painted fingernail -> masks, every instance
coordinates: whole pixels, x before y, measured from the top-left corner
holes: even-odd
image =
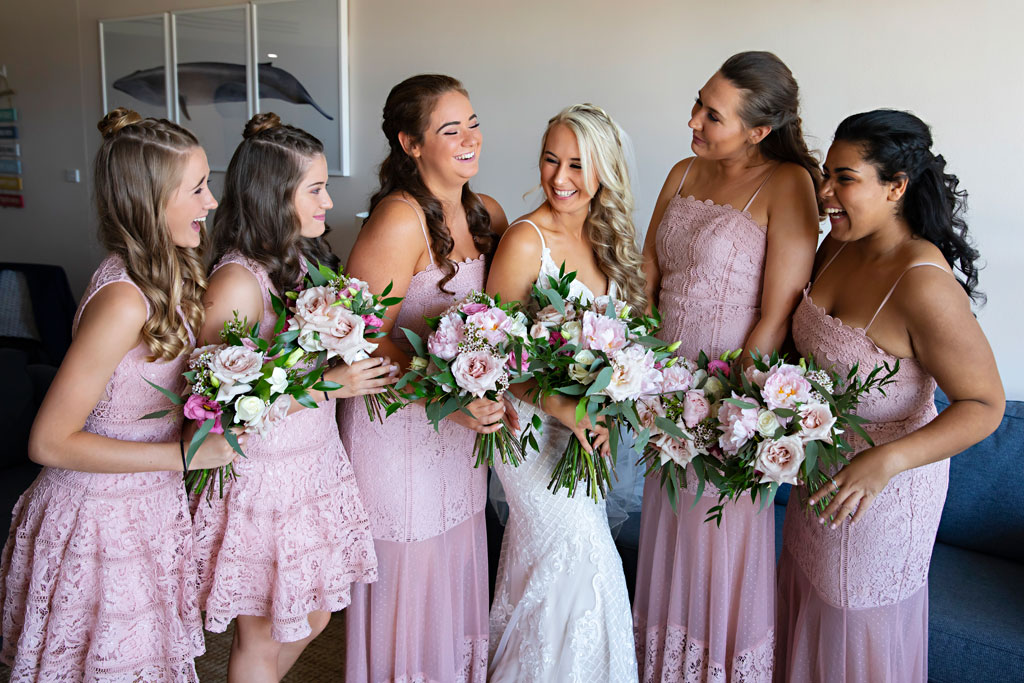
[[[819,518],[818,520],[819,524],[824,525],[825,523],[825,519],[820,517]]]
[[[837,525],[834,523],[833,522],[830,526],[830,529],[834,529],[833,530],[837,528]]]

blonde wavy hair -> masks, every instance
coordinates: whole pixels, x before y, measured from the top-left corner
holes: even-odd
[[[584,226],[601,270],[610,281],[615,283],[619,298],[640,311],[646,310],[647,301],[642,273],[642,258],[637,243],[637,233],[632,215],[634,204],[623,141],[625,136],[622,130],[602,108],[588,103],[569,106],[550,119],[542,141],[541,164],[548,135],[555,125],[565,125],[574,133],[579,147],[583,178],[589,178],[592,164],[596,173],[598,188],[586,188],[592,195],[590,210]]]
[[[165,214],[168,201],[181,183],[188,154],[200,145],[195,136],[184,128],[164,119],[143,118],[137,113],[122,107],[110,112],[96,125],[105,138],[95,160],[95,197],[99,220],[98,237],[106,249],[121,256],[131,279],[140,288],[150,305],[150,314],[140,333],[154,359],[173,359],[190,350],[192,346],[186,323],[197,332],[202,326],[205,312],[201,299],[207,284],[201,244],[198,249],[178,247],[172,242]]]

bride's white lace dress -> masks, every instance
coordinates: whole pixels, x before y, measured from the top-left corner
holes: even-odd
[[[496,462],[494,469],[504,488],[510,510],[497,572],[495,596],[490,613],[490,682],[495,683],[601,683],[625,683],[638,680],[630,607],[621,561],[610,532],[604,501],[593,503],[582,486],[571,499],[563,489],[554,495],[547,488],[554,464],[573,435],[569,429],[526,402],[515,401],[523,426],[539,413],[544,421],[537,454],[531,452],[518,468]],[[542,256],[539,279],[559,273],[541,236]],[[570,295],[592,300],[594,294],[581,282],[574,281]]]

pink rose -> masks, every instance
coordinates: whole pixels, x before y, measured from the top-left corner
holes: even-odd
[[[657,387],[660,377],[658,371],[654,367],[654,357],[652,352],[639,345],[633,345],[615,353],[611,358],[613,370],[608,386],[601,392],[610,397],[614,401],[634,400],[645,394],[658,394]]]
[[[508,366],[517,371],[524,371],[528,369],[528,363],[530,356],[528,350],[524,348],[520,351],[518,358],[514,350],[508,353]]]
[[[264,409],[260,416],[254,420],[247,423],[246,431],[255,433],[261,436],[265,436],[288,417],[291,405],[291,401],[289,396],[283,395],[277,398],[274,403]]]
[[[688,390],[684,396],[683,401],[683,417],[685,425],[691,429],[710,415],[710,403],[701,390]]]
[[[626,343],[626,325],[623,321],[587,311],[584,315],[583,320],[582,342],[585,349],[596,350],[611,354],[625,347]]]
[[[798,435],[804,443],[815,440],[825,441],[832,444],[832,429],[835,423],[836,419],[828,405],[820,403],[808,403],[800,406],[798,412],[800,419],[800,431]]]
[[[763,388],[770,371],[762,371],[757,369],[753,364],[744,369],[744,374],[747,380],[752,384],[760,388]],[[762,356],[762,362],[767,364],[770,360],[768,356]]]
[[[799,369],[794,366],[783,366],[771,371],[765,382],[761,393],[768,407],[773,410],[780,408],[795,409],[798,403],[805,403],[809,401],[812,388],[809,382],[799,373]]]
[[[575,318],[575,310],[573,305],[568,302],[564,302],[564,313],[559,312],[553,305],[549,305],[542,309],[534,316],[534,320],[547,326],[553,326],[558,327],[567,321]]]
[[[458,386],[481,399],[487,391],[495,391],[499,382],[506,374],[504,369],[506,358],[498,358],[485,350],[460,353],[450,368]]]
[[[187,400],[183,409],[184,417],[201,423],[208,419],[213,419],[215,422],[210,432],[217,433],[223,433],[223,428],[221,424],[221,406],[217,401],[198,394],[191,394]]]
[[[291,329],[297,329],[304,331],[326,332],[332,325],[333,317],[332,312],[338,308],[332,305],[338,300],[338,295],[332,288],[325,286],[307,288],[300,293],[295,301],[293,322],[289,324]]]
[[[335,307],[331,325],[327,330],[320,333],[320,342],[328,352],[328,359],[339,355],[345,363],[350,364],[367,358],[377,348],[376,344],[365,339],[365,323],[361,317],[341,307]]]
[[[758,408],[742,408],[732,403],[723,401],[719,409],[718,418],[722,432],[719,438],[719,444],[724,451],[734,455],[757,431]],[[740,399],[734,392],[731,398]]]
[[[216,400],[220,402],[225,402],[238,395],[243,394],[252,388],[250,383],[256,381],[262,376],[263,354],[241,346],[224,346],[214,353],[209,366],[211,373],[220,383]]]
[[[796,484],[801,465],[805,458],[804,447],[799,437],[795,435],[781,437],[778,441],[764,440],[758,447],[756,459],[756,468],[763,473],[760,483],[774,482],[780,484]]]
[[[725,377],[729,377],[730,371],[729,363],[716,359],[708,362],[707,372],[709,376],[714,376],[720,371]]]
[[[428,337],[427,344],[429,353],[437,356],[447,361],[453,360],[458,353],[458,345],[464,338],[464,322],[458,314],[452,313],[442,318],[439,322],[438,329]]]
[[[673,462],[679,466],[685,468],[693,459],[699,453],[694,446],[692,439],[678,439],[662,432],[654,441],[654,445],[658,450],[660,458],[660,464],[664,465],[669,462]]]
[[[474,302],[464,303],[460,308],[461,311],[468,316],[485,311],[489,308],[487,304]]]
[[[650,431],[652,436],[662,432],[656,425],[656,418],[665,416],[665,409],[660,397],[652,397],[637,401],[636,406],[636,411],[640,425]]]
[[[506,313],[498,307],[492,307],[469,315],[465,321],[467,325],[473,325],[478,329],[480,334],[489,344],[496,345],[506,340],[510,322]]]
[[[685,365],[681,362],[677,362],[671,366],[661,369],[661,393],[671,393],[681,391],[687,391],[692,385],[693,375]]]
[[[364,314],[362,318],[367,329],[374,331],[380,329],[383,325],[383,320],[377,316],[372,314]]]

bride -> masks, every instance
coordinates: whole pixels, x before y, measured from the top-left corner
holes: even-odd
[[[548,395],[535,404],[517,401],[521,424],[528,424],[535,413],[543,416],[539,454],[530,454],[518,468],[497,463],[494,467],[508,498],[509,516],[501,551],[494,602],[490,614],[490,679],[491,683],[584,681],[588,683],[637,681],[629,599],[621,562],[609,529],[604,500],[595,504],[580,486],[573,498],[547,490],[554,463],[574,433],[586,449],[609,453],[607,429],[575,420],[576,398]],[[540,161],[540,183],[547,200],[536,210],[513,223],[502,239],[491,264],[487,290],[507,301],[528,299],[533,284],[558,274],[560,264],[577,273],[570,295],[589,301],[606,294],[644,311],[646,301],[632,213],[633,204],[620,129],[601,108],[584,103],[567,108],[550,120],[543,139]],[[524,400],[523,384],[512,385],[519,398]]]

